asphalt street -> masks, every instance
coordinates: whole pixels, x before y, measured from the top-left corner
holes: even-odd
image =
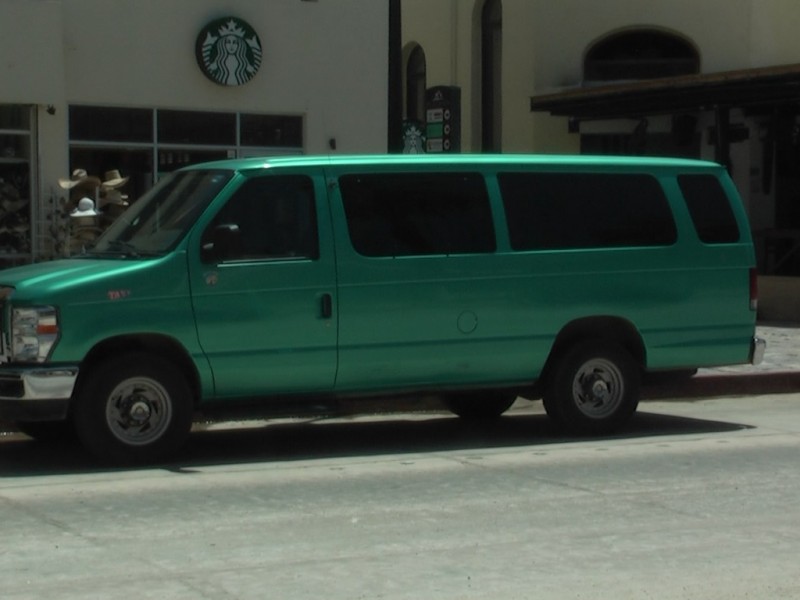
[[[242,600],[270,598],[387,599],[685,600],[800,599],[800,468],[800,372],[796,349],[797,327],[759,326],[769,345],[763,365],[703,370],[691,379],[646,386],[639,412],[616,436],[572,439],[555,430],[538,403],[520,402],[494,424],[468,424],[442,411],[204,425],[197,428],[184,452],[171,464],[139,469],[102,469],[77,446],[40,444],[20,434],[0,435],[0,577],[3,600],[77,599]]]
[[[800,506],[792,500],[800,495],[800,343],[800,328],[764,324],[757,331],[769,344],[763,365],[703,369],[694,378],[646,385],[640,411],[620,435],[601,439],[569,439],[554,431],[537,403],[518,402],[507,417],[488,427],[474,427],[437,411],[412,414],[204,425],[196,430],[183,456],[160,469],[101,470],[78,448],[38,444],[17,433],[0,436],[0,511],[5,542],[0,550],[0,577],[4,599],[77,598],[241,599],[260,598],[364,598],[711,599],[800,599]]]
[[[537,404],[521,404],[491,426],[474,427],[446,414],[391,415],[214,427],[194,435],[183,458],[159,468],[102,470],[77,449],[48,447],[21,438],[0,443],[1,578],[3,600],[78,599],[240,600],[278,598],[469,600],[473,599],[724,600],[800,599],[800,505],[795,500],[800,494],[800,393],[725,398],[649,400],[620,434],[605,438],[568,439],[553,430]]]

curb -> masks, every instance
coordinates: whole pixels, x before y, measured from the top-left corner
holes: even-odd
[[[715,373],[702,373],[688,379],[668,381],[650,385],[643,385],[641,400],[694,399],[733,396],[751,396],[796,393],[800,392],[800,371],[772,371],[773,372],[719,374]]]

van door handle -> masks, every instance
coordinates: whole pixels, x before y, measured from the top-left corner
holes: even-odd
[[[325,319],[330,319],[333,313],[333,309],[332,296],[328,293],[324,293],[321,297],[320,304],[321,302],[321,317]]]

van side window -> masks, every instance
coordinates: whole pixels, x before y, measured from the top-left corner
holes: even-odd
[[[718,179],[712,175],[682,175],[677,178],[699,238],[703,242],[708,244],[723,243],[734,243],[740,241],[740,233],[727,196]]]
[[[495,252],[496,242],[489,200],[483,176],[476,173],[394,173],[383,174],[345,175],[339,181],[351,241],[355,250],[362,255],[370,257],[384,257],[486,253]]]
[[[506,213],[512,249],[517,251],[642,246],[661,246],[674,244],[677,238],[677,231],[669,204],[660,184],[653,176],[641,174],[556,173],[500,173],[498,177]]]
[[[272,259],[279,258],[318,258],[319,253],[313,183],[311,179],[305,176],[286,175],[282,176],[268,176],[251,179],[242,185],[217,215],[204,233],[202,244],[210,242],[215,228],[221,225],[237,225],[241,235],[241,256],[236,256],[234,260]]]

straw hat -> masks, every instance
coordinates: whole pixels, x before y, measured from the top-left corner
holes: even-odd
[[[128,201],[127,203],[128,196],[115,189],[102,189],[99,200],[99,208],[102,208],[107,205],[114,205],[123,207],[128,206]]]
[[[122,186],[129,181],[129,177],[122,177],[119,171],[115,169],[106,172],[104,176],[104,180],[102,182],[102,187],[107,188],[114,189]]]
[[[94,176],[88,176],[86,169],[75,169],[70,179],[58,179],[59,186],[63,189],[72,189],[77,186],[82,185],[89,187],[98,187],[101,183],[100,179]]]

